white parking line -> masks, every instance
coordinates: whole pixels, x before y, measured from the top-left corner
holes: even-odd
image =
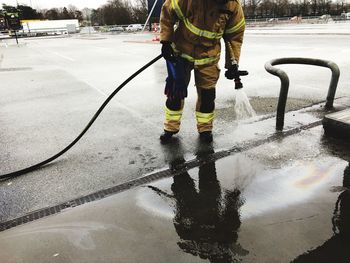
[[[131,115],[136,118],[139,119],[145,123],[146,123],[154,128],[155,128],[159,129],[159,125],[157,125],[147,119],[135,110],[129,107],[124,104],[120,103],[122,102],[117,102],[117,105],[121,108],[125,110]],[[99,89],[95,87],[88,84],[88,86],[92,88],[98,92],[105,97],[106,97],[110,96]]]
[[[8,45],[5,41],[1,40],[1,46],[5,46],[5,48],[8,48]]]
[[[49,52],[58,56],[65,59],[70,61],[75,62],[76,60],[72,58],[61,54],[57,52],[51,51],[46,51]]]
[[[38,43],[34,42],[33,41],[29,47],[36,50],[40,52],[44,52],[48,53],[53,54],[66,60],[68,60],[72,62],[75,62],[76,60],[72,58],[61,54],[57,52],[42,48],[43,47],[40,47]]]
[[[109,96],[108,95],[99,89],[95,87],[88,84],[87,83],[88,86],[94,89],[98,92],[105,97]]]
[[[136,118],[154,128],[159,129],[159,126],[152,122],[147,119],[138,112],[135,110],[119,102],[117,102],[117,105],[121,108],[125,110],[132,116]],[[55,55],[65,59],[73,62],[75,61],[77,61],[72,58],[65,56],[57,52],[52,51],[45,49],[43,49],[39,47],[35,47],[35,49],[49,53],[55,54]],[[87,85],[96,91],[100,94],[105,97],[107,97],[110,95],[108,94],[107,94],[101,90],[92,85],[88,84]]]

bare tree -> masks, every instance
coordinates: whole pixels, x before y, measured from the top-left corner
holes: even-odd
[[[147,18],[148,12],[147,0],[137,0],[136,3],[136,5],[132,7],[133,21],[137,23],[143,23],[145,22]]]

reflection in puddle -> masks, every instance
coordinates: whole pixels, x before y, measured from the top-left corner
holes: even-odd
[[[308,164],[310,165],[306,167],[306,173],[303,177],[296,181],[294,185],[298,188],[304,189],[308,189],[315,185],[317,185],[323,181],[325,181],[329,176],[333,175],[334,169],[334,165],[330,166],[318,166],[314,164]]]
[[[274,170],[267,169],[241,155],[236,157],[234,155],[226,160],[219,160],[216,165],[219,171],[218,176],[222,189],[226,191],[234,191],[235,188],[239,188],[244,196],[245,204],[241,208],[241,218],[245,219],[253,217],[292,205],[303,202],[315,195],[322,188],[328,187],[327,185],[342,173],[343,165],[335,158],[326,158],[316,162],[300,161],[282,169]],[[155,198],[153,192],[145,191],[138,199],[139,206],[160,216],[171,218],[175,215],[169,204],[171,200],[163,195],[159,198]],[[172,179],[165,179],[156,183],[157,188],[167,192],[171,191],[170,186],[172,183]],[[190,171],[198,190],[197,178],[191,173],[198,169],[194,169]]]
[[[175,230],[179,238],[177,245],[183,252],[214,262],[237,262],[254,257],[252,247],[243,241],[248,237],[243,236],[239,238],[242,221],[263,215],[271,214],[273,210],[282,210],[297,204],[304,204],[322,192],[329,191],[344,170],[344,163],[333,157],[326,157],[312,161],[299,161],[281,169],[271,169],[254,160],[248,158],[241,153],[215,162],[205,162],[198,168],[176,175],[172,178],[161,180],[139,191],[138,199],[138,205],[157,216],[164,217],[172,221]],[[338,232],[344,233],[348,231],[342,222],[348,222],[345,210],[350,211],[350,195],[347,189],[341,196],[335,214],[339,214],[334,220]],[[183,164],[184,160],[179,151],[175,151],[178,155],[172,164]],[[200,154],[196,157],[200,160],[206,160],[206,154]],[[336,234],[334,240],[338,240],[341,235]],[[345,245],[343,238],[339,247]]]
[[[223,193],[219,182],[217,178],[215,165],[214,161],[203,165],[199,169],[199,173],[198,192],[193,180],[188,173],[185,173],[174,176],[174,181],[171,187],[176,202],[175,211],[175,216],[173,220],[174,226],[181,240],[176,244],[185,252],[204,259],[208,259],[212,262],[233,262],[233,257],[247,255],[248,251],[244,249],[237,243],[238,237],[238,232],[241,224],[239,210],[243,203],[240,190],[226,191]]]
[[[239,211],[244,202],[241,197],[241,190],[237,189],[231,190],[223,189],[217,177],[215,162],[206,162],[199,167],[198,174],[198,183],[193,179],[188,172],[177,174],[172,178],[172,182],[165,180],[171,188],[163,191],[162,183],[147,187],[163,199],[168,199],[171,203],[174,215],[172,219],[175,229],[180,239],[177,244],[181,250],[194,256],[197,256],[203,259],[207,259],[211,262],[235,262],[237,258],[241,258],[249,253],[246,249],[242,248],[238,242],[238,234],[241,223]],[[212,148],[206,153],[197,155],[199,159],[204,158],[206,154],[213,153]],[[167,214],[162,208],[161,214]],[[179,164],[179,159],[173,161]]]
[[[340,194],[336,203],[333,218],[332,217],[333,231],[334,235],[322,245],[312,250],[308,251],[302,255],[298,256],[293,262],[299,263],[306,262],[335,262],[340,263],[344,262],[349,262],[350,235],[350,163],[346,168],[344,172],[343,186],[345,190]]]
[[[325,189],[329,183],[342,173],[343,165],[335,158],[325,158],[325,159],[313,162],[303,161],[297,162],[291,166],[277,170],[268,170],[262,171],[258,177],[245,189],[244,195],[246,202],[242,209],[242,218],[245,219],[264,214],[276,209],[282,209],[289,206],[305,202],[316,194],[322,189]]]

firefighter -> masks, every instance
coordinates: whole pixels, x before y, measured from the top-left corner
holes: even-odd
[[[221,46],[220,41],[223,37],[225,44],[226,57],[225,66],[226,70],[225,75],[228,79],[234,79],[239,82],[238,66],[245,27],[245,20],[242,8],[238,0],[165,0],[162,9],[160,21],[160,38],[162,46],[162,54],[167,63],[168,77],[166,81],[165,94],[167,95],[164,128],[164,133],[159,137],[163,143],[169,141],[173,135],[179,132],[185,97],[187,97],[187,87],[190,81],[191,71],[194,70],[195,83],[198,96],[196,107],[197,128],[200,135],[200,141],[211,142],[213,138],[212,134],[216,92],[215,88],[219,77],[220,71],[218,64],[220,58]]]

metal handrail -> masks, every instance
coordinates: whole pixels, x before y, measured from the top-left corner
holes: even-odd
[[[265,64],[265,70],[281,79],[281,85],[279,99],[277,109],[276,130],[283,130],[284,124],[284,117],[289,88],[289,78],[287,74],[282,70],[274,67],[275,65],[290,64],[298,64],[311,65],[325,67],[331,69],[332,73],[331,81],[329,86],[325,109],[328,110],[333,108],[333,104],[338,83],[339,79],[340,73],[339,67],[334,62],[320,59],[306,58],[291,57],[289,58],[280,58],[269,61]]]

